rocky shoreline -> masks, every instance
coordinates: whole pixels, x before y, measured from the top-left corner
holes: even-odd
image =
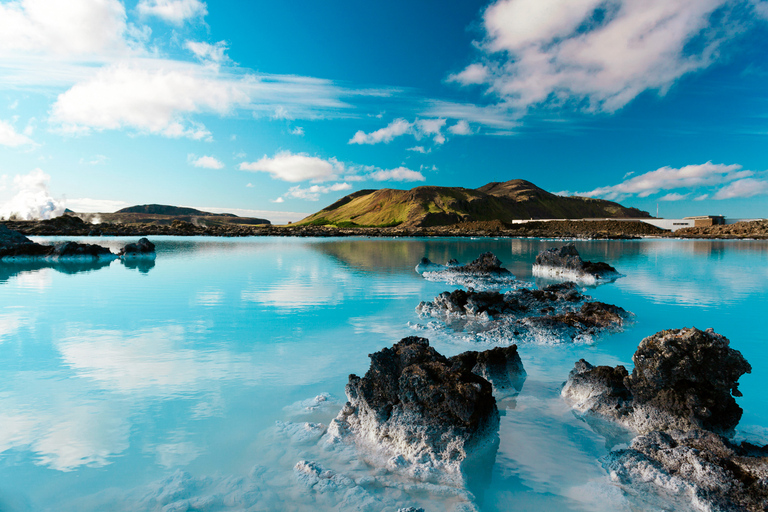
[[[681,229],[672,233],[643,222],[621,221],[582,221],[578,220],[529,222],[520,224],[508,224],[497,221],[479,222],[468,222],[446,226],[424,227],[346,227],[299,225],[258,225],[236,224],[208,225],[177,220],[168,225],[146,224],[87,223],[78,217],[65,215],[54,219],[33,221],[4,221],[0,223],[27,236],[210,236],[233,237],[258,236],[313,237],[497,237],[597,239],[601,240],[620,239],[634,239],[648,237],[704,239],[768,239],[768,221],[745,222],[731,225]]]

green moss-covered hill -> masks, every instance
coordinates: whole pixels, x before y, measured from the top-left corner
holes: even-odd
[[[298,224],[350,226],[387,226],[424,227],[450,225],[462,222],[498,220],[504,222],[521,219],[635,218],[651,217],[647,212],[633,208],[627,208],[617,203],[605,200],[580,197],[562,197],[548,192],[525,180],[513,180],[503,183],[493,182],[477,189],[455,187],[420,186],[409,190],[382,189],[378,190],[362,190],[349,195],[318,212],[303,219]]]

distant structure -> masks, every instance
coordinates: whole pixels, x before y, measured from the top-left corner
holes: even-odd
[[[743,222],[753,221],[762,219],[750,218],[729,218],[719,215],[709,215],[707,216],[699,216],[685,217],[681,219],[647,218],[596,218],[574,219],[537,219],[513,220],[512,224],[522,223],[572,220],[589,221],[625,221],[644,222],[653,225],[662,229],[674,232],[679,229],[690,227],[704,227],[716,225],[728,225]]]

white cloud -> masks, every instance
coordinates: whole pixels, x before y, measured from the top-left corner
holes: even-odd
[[[708,197],[709,199],[709,194],[703,194],[694,198],[695,201],[702,201],[707,199]]]
[[[282,203],[284,202],[284,198],[282,197],[278,197],[278,198],[270,202],[277,203]]]
[[[254,185],[250,182],[245,185],[247,189],[248,188],[254,188]]]
[[[304,135],[304,129],[301,127],[297,127],[293,129],[289,132],[293,135],[302,136]]]
[[[404,167],[399,167],[391,170],[379,170],[374,172],[369,175],[370,179],[377,181],[426,181],[426,179],[420,172],[411,170]]]
[[[376,144],[382,142],[387,143],[391,142],[394,138],[401,136],[409,132],[413,124],[401,118],[395,120],[388,125],[386,127],[367,134],[361,130],[357,131],[353,137],[348,143],[351,144]]]
[[[624,106],[645,90],[657,90],[662,94],[685,74],[706,68],[717,59],[719,46],[738,30],[729,29],[729,0],[549,0],[497,0],[486,9],[483,16],[486,39],[479,45],[484,54],[481,62],[474,63],[448,79],[464,84],[485,83],[507,108],[520,111],[537,104],[561,105],[571,99],[587,110],[612,112]],[[723,7],[721,17],[711,15]]]
[[[427,149],[426,150],[424,146],[413,146],[415,147],[407,148],[407,151],[417,152],[423,154],[427,154],[431,152],[431,148]]]
[[[185,116],[202,112],[227,113],[236,106],[248,104],[249,98],[241,83],[219,79],[205,74],[205,70],[198,66],[179,66],[172,69],[123,65],[115,65],[100,70],[93,78],[78,84],[59,96],[52,108],[51,122],[67,133],[87,133],[92,130],[131,128],[143,133],[160,134],[172,138],[185,137],[197,140],[208,138],[210,134],[202,125],[189,121]]]
[[[752,176],[754,172],[742,169],[742,165],[734,164],[730,165],[708,163],[697,165],[690,165],[679,168],[663,167],[650,172],[635,176],[614,186],[603,187],[578,195],[596,196],[613,199],[634,195],[641,197],[646,197],[664,190],[683,189],[693,189],[704,186],[718,186],[736,180]]]
[[[16,131],[13,125],[8,122],[9,121],[0,120],[0,146],[17,147],[27,145],[35,145],[34,141],[27,136]]]
[[[48,219],[62,215],[65,209],[64,203],[55,199],[49,194],[48,183],[51,178],[40,169],[36,169],[25,175],[16,175],[14,179],[14,186],[16,193],[11,199],[0,207],[0,219],[6,219],[14,217],[24,220],[41,219]]]
[[[72,210],[79,213],[111,213],[131,205],[127,202],[119,200],[98,199],[88,198],[75,198],[71,199],[67,198],[67,206]]]
[[[0,4],[0,55],[16,57],[20,54],[50,54],[58,56],[82,56],[123,55],[129,53],[129,46],[125,38],[127,29],[125,7],[117,0],[18,0]]]
[[[352,188],[352,186],[346,182],[344,183],[338,183],[328,186],[314,185],[307,188],[302,188],[299,186],[291,187],[285,195],[291,197],[313,201],[317,201],[321,194],[326,194],[330,192],[348,190]]]
[[[210,156],[202,156],[198,158],[194,155],[188,155],[188,161],[194,166],[199,168],[216,169],[222,169],[225,165],[220,161],[214,157]]]
[[[495,105],[479,106],[472,104],[448,102],[444,101],[434,100],[429,102],[429,107],[424,110],[423,115],[435,117],[441,117],[464,120],[470,122],[497,129],[502,129],[507,130],[519,126],[519,122],[512,119],[509,110],[502,105]]]
[[[228,48],[225,41],[220,41],[212,45],[205,42],[188,41],[185,42],[184,47],[191,51],[196,57],[204,61],[210,61],[216,63],[221,63],[227,61],[228,57],[224,54]]]
[[[473,133],[473,132],[469,124],[466,120],[459,120],[457,123],[449,127],[448,130],[451,133],[455,135],[469,135]]]
[[[255,162],[244,162],[239,165],[240,170],[269,173],[274,178],[294,183],[309,180],[317,182],[327,181],[335,179],[339,173],[344,170],[344,165],[334,158],[328,160],[301,153],[294,154],[289,151],[282,151],[271,158],[266,156]]]
[[[685,199],[691,194],[669,193],[659,198],[660,201],[679,201]]]
[[[745,178],[733,182],[720,189],[714,194],[713,199],[721,199],[744,198],[768,194],[768,181],[754,178]]]
[[[87,158],[85,157],[80,158],[79,162],[80,164],[95,165],[100,165],[106,163],[109,159],[107,156],[98,154]]]
[[[404,119],[400,118],[393,121],[385,127],[367,134],[361,130],[357,131],[353,137],[347,142],[350,144],[366,144],[389,143],[395,138],[407,134],[411,135],[418,140],[424,137],[432,137],[435,144],[444,144],[445,138],[441,131],[446,123],[446,118],[417,119],[413,122],[409,122]]]
[[[144,16],[155,16],[171,23],[179,25],[187,20],[199,17],[200,18],[204,17],[207,13],[207,5],[199,0],[141,0],[137,6],[138,12]]]

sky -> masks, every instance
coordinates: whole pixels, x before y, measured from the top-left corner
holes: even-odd
[[[512,0],[447,2],[434,0],[249,2],[225,0],[0,0],[0,217],[38,218],[59,215],[67,208],[80,212],[111,212],[130,205],[160,203],[267,218],[275,223],[294,222],[357,190],[431,185],[476,188],[491,182],[523,178],[553,193],[606,198],[669,218],[696,215],[722,215],[739,218],[768,218],[768,0]]]

